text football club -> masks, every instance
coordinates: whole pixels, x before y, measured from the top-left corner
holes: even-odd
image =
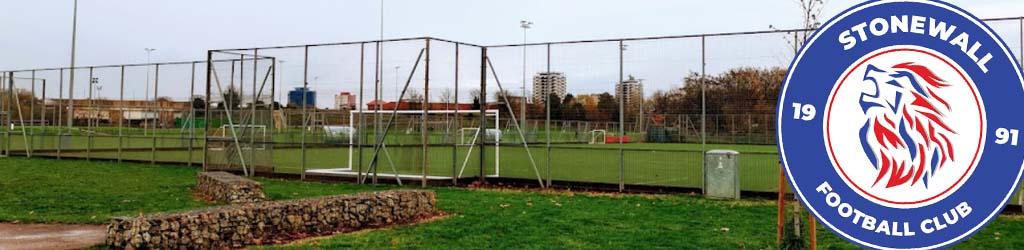
[[[967,238],[991,221],[1008,202],[1019,182],[1024,162],[1024,152],[1019,137],[1024,121],[1018,110],[1024,97],[1024,84],[1016,58],[1005,43],[983,21],[955,6],[943,2],[919,0],[864,2],[843,12],[824,24],[806,43],[792,63],[779,98],[777,127],[781,159],[794,191],[820,222],[845,239],[865,247],[885,249],[912,249],[945,247]]]

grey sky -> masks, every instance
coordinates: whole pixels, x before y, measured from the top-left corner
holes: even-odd
[[[138,0],[79,0],[78,65],[120,64],[146,62],[145,47],[158,48],[153,54],[153,62],[204,59],[206,49],[301,44],[376,39],[378,35],[379,1],[345,1],[193,0],[160,1]],[[430,36],[487,45],[522,42],[522,30],[518,28],[519,19],[527,19],[536,23],[529,33],[529,41],[546,41],[762,30],[771,25],[784,28],[797,27],[800,22],[798,5],[795,0],[740,1],[610,1],[580,0],[570,1],[534,0],[512,1],[440,1],[386,0],[385,5],[385,38]],[[65,66],[69,63],[72,0],[15,1],[5,0],[0,6],[0,69],[23,69]],[[998,0],[951,1],[983,18],[1018,16],[1024,15],[1024,1]],[[509,84],[519,84],[521,58],[512,58],[515,53],[508,52],[508,58],[500,63],[507,70]],[[824,15],[830,16],[857,2],[832,0],[828,2]],[[787,64],[783,52],[774,52],[779,58],[764,59],[771,64]],[[650,89],[664,89],[671,80],[660,80]],[[582,92],[588,87],[575,87]],[[745,41],[733,41],[740,45]],[[610,91],[609,87],[598,90]]]

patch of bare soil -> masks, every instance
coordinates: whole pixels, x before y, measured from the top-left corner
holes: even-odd
[[[55,224],[22,224],[0,223],[0,249],[48,250],[69,249],[80,249],[104,243],[106,235],[106,227],[102,225],[77,225]]]

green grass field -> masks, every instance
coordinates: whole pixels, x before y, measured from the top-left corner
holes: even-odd
[[[500,146],[498,152],[490,145],[485,148],[484,174],[531,180],[537,179],[608,184],[619,184],[621,163],[622,182],[627,185],[703,188],[702,147],[698,144],[668,143],[629,143],[621,144],[552,144],[550,151],[542,144],[531,144],[529,152],[521,145],[509,144]],[[161,129],[144,131],[135,128],[126,130],[131,136],[123,138],[101,135],[85,136],[80,134],[70,137],[59,156],[96,159],[122,159],[146,162],[202,163],[204,155],[204,139],[191,140],[193,151],[187,151],[190,140],[180,129]],[[265,167],[279,173],[299,174],[304,170],[346,168],[351,160],[355,170],[369,171],[373,154],[372,145],[351,152],[347,145],[329,144],[325,136],[312,134],[307,137],[308,146],[304,154],[298,144],[286,143],[278,145],[272,150],[243,150],[247,163]],[[774,145],[708,144],[703,149],[729,149],[739,151],[740,190],[744,191],[765,192],[776,192],[778,188],[779,159]],[[388,137],[390,147],[379,156],[377,174],[382,175],[421,175],[424,159],[419,134],[396,133]],[[427,175],[450,177],[452,176],[473,177],[480,174],[480,149],[475,147],[471,153],[469,147],[430,146],[427,155]],[[37,152],[36,155],[56,156],[59,137],[54,135],[44,136],[27,136],[33,148],[50,150]],[[231,150],[209,150],[211,163],[226,164]],[[275,132],[273,138],[279,143],[296,141],[300,131],[292,129],[285,133]],[[10,141],[12,150],[24,150],[25,138],[15,134]],[[432,134],[430,139],[440,144],[446,135]],[[1019,199],[1015,196],[1010,203],[1018,204]],[[40,130],[35,132],[56,133],[48,130]],[[124,149],[118,153],[119,144]],[[359,163],[360,151],[363,161]]]
[[[422,224],[357,232],[279,246],[265,246],[260,249],[628,249],[774,249],[775,206],[772,200],[721,201],[686,195],[612,195],[575,193],[478,190],[458,188],[430,188],[438,193],[438,206],[450,215],[444,219]],[[14,158],[0,158],[0,221],[102,224],[111,216],[135,215],[169,211],[178,211],[218,205],[195,200],[188,191],[195,183],[196,168],[123,163]],[[258,178],[271,199],[279,200],[399,188],[395,186],[311,183]],[[1009,249],[1024,244],[1024,216],[1000,216],[989,226],[957,247],[963,249]],[[857,249],[819,226],[819,249]]]
[[[541,144],[530,144],[530,154],[520,145],[501,145],[497,165],[494,146],[487,146],[484,167],[485,174],[494,175],[496,171],[502,177],[533,180],[538,178],[554,180],[610,184],[618,184],[620,180],[620,146],[625,149],[621,153],[623,168],[622,181],[628,185],[636,185],[698,188],[703,187],[701,145],[674,143],[629,143],[623,144],[552,144],[549,157],[547,148]],[[99,159],[122,159],[146,162],[191,162],[201,164],[203,160],[202,139],[193,140],[193,151],[186,150],[189,140],[183,138],[178,129],[157,130],[157,139],[147,136],[135,136],[122,139],[106,136],[72,136],[70,142],[74,151],[65,150],[60,156]],[[732,149],[740,152],[740,189],[744,191],[774,192],[778,190],[779,159],[774,145],[707,144],[706,149]],[[479,147],[470,152],[468,147],[432,146],[428,150],[427,174],[433,176],[454,176],[471,177],[480,175]],[[387,151],[390,161],[381,154],[378,166],[378,175],[401,174],[420,176],[423,164],[422,147],[410,144],[410,138],[395,137],[396,142],[405,144],[391,144]],[[358,170],[358,150],[353,150],[350,158],[349,146],[324,144],[322,137],[310,136],[310,144],[305,153],[305,170],[318,169],[346,168],[351,160]],[[297,174],[303,172],[303,154],[297,143],[270,150],[243,150],[247,163],[262,166],[272,166],[275,172]],[[57,136],[29,136],[34,148],[52,149],[56,147]],[[367,173],[373,153],[372,146],[362,149],[362,170]],[[212,163],[226,163],[228,150],[210,150]],[[23,139],[14,134],[11,143],[14,150],[24,149]],[[57,156],[54,150],[35,154]],[[116,150],[120,142],[126,149],[120,153]],[[158,146],[157,152],[151,150],[154,140]],[[1018,204],[1018,197],[1011,198],[1011,204]],[[274,136],[287,137],[283,132]],[[91,143],[92,151],[86,150]]]
[[[493,146],[487,146],[484,167],[485,174],[512,178],[537,179],[538,174],[542,179],[612,184],[618,184],[620,180],[620,144],[553,144],[550,153],[544,145],[532,144],[528,153],[521,145],[508,144],[501,146],[497,155]],[[626,143],[622,145],[623,182],[628,185],[640,185],[702,188],[702,159],[699,144]],[[193,152],[186,150],[189,140],[173,136],[170,131],[161,131],[166,134],[157,137],[135,136],[122,139],[106,136],[74,136],[70,138],[71,147],[63,146],[61,156],[98,159],[123,159],[140,161],[185,162],[201,163],[203,158],[202,140],[193,140]],[[740,151],[741,190],[771,192],[777,190],[778,159],[773,145],[736,145],[710,144],[707,149],[730,149]],[[465,146],[431,146],[428,150],[427,174],[434,176],[478,176],[480,171],[479,148],[470,149]],[[420,175],[423,164],[423,152],[420,146],[411,144],[408,140],[396,137],[397,143],[391,145],[379,158],[378,173],[384,175],[395,174]],[[359,150],[350,151],[349,146],[322,144],[320,138],[310,136],[310,144],[305,153],[305,169],[348,168],[350,159],[359,170]],[[262,166],[272,166],[274,171],[284,173],[302,173],[303,152],[297,145],[286,146],[281,145],[272,150],[243,150],[247,163]],[[36,152],[37,155],[56,156],[57,136],[29,136],[33,148],[52,150]],[[210,150],[212,163],[225,163],[231,150]],[[364,147],[362,151],[362,169],[368,171],[373,154],[373,147]],[[23,139],[14,137],[11,144],[14,150],[24,149]],[[150,150],[155,140],[158,151]],[[118,145],[125,149],[121,152],[117,151]]]

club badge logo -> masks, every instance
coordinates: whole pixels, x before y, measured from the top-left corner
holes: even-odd
[[[1024,121],[1016,108],[1024,97],[1024,85],[1015,56],[997,35],[979,19],[952,5],[936,1],[895,0],[866,2],[847,10],[823,25],[808,41],[791,66],[779,100],[778,127],[780,155],[794,190],[810,211],[826,226],[849,241],[865,247],[887,249],[911,249],[944,247],[965,239],[992,220],[1008,202],[1018,184],[1024,164],[1024,151],[1018,145],[1019,130],[1024,128]]]

